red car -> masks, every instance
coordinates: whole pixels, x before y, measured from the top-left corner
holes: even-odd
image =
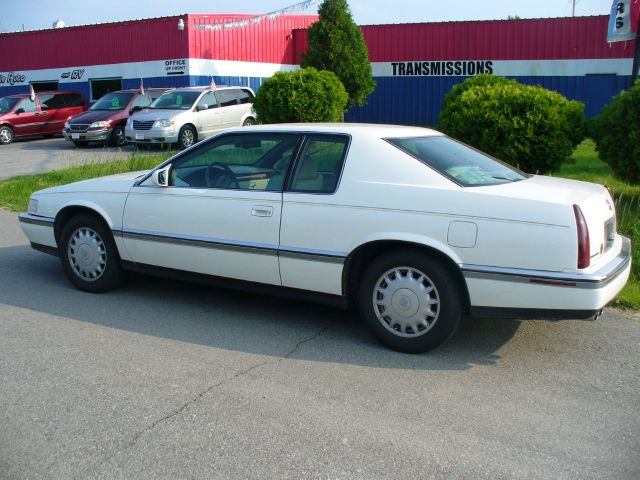
[[[122,147],[127,144],[124,129],[129,115],[146,107],[154,100],[167,90],[167,88],[149,88],[142,92],[138,89],[122,90],[108,93],[102,97],[86,111],[68,120],[63,131],[65,139],[71,141],[77,146],[83,146],[91,142],[99,143]]]
[[[68,118],[86,110],[87,106],[81,95],[75,92],[51,91],[37,92],[35,101],[31,100],[30,94],[17,94],[0,98],[0,144],[9,144],[17,137],[38,135],[51,136],[61,133]]]

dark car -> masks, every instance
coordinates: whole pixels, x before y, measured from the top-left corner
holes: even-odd
[[[67,119],[84,111],[88,107],[80,94],[75,92],[45,91],[35,93],[35,100],[31,99],[29,94],[17,94],[0,98],[0,144],[10,144],[14,138],[37,135],[52,136],[61,132]]]
[[[63,134],[66,139],[73,142],[77,146],[84,146],[91,142],[100,143],[107,143],[113,146],[122,146],[126,144],[124,128],[129,115],[147,106],[168,89],[164,88],[160,89],[151,88],[145,89],[143,94],[139,89],[123,90],[108,93],[102,97],[86,111],[69,119],[64,126]]]

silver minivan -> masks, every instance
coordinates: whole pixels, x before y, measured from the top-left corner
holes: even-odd
[[[130,117],[125,127],[125,137],[128,142],[141,145],[155,144],[159,145],[174,144],[183,149],[224,129],[238,126],[254,124],[256,116],[252,106],[254,93],[249,87],[232,87],[220,86],[214,89],[210,87],[191,87],[179,88],[165,92],[146,108]]]

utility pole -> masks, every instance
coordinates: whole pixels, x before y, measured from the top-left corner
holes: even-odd
[[[575,17],[575,12],[576,0],[573,0],[572,3],[572,17]]]

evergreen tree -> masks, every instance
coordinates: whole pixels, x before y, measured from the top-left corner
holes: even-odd
[[[354,22],[346,0],[324,0],[319,9],[320,19],[308,29],[309,52],[302,57],[302,67],[313,67],[319,70],[328,70],[334,72],[344,85],[349,97],[348,107],[366,105],[366,98],[375,88],[376,84],[372,77],[371,66],[368,57],[368,51],[361,30]]]

